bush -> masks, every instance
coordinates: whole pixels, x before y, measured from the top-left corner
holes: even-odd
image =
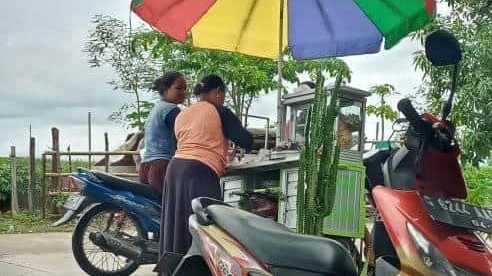
[[[59,232],[60,231],[72,231],[74,226],[74,220],[64,225],[56,227],[51,226],[52,223],[55,222],[55,218],[51,217],[45,218],[47,219],[42,219],[39,213],[21,212],[14,217],[8,213],[0,215],[0,234],[27,233]]]
[[[4,158],[0,157],[0,209],[10,209],[11,185],[11,162],[9,158]],[[16,165],[17,163],[17,189],[19,204],[21,208],[27,208],[28,179],[29,177],[29,158],[17,158]],[[39,208],[39,201],[41,192],[42,166],[42,161],[38,159],[36,161],[35,181],[33,184],[33,199],[35,208]],[[88,167],[88,162],[80,160],[72,160],[72,170],[75,170],[79,167]],[[68,161],[62,161],[62,172],[69,172]],[[51,161],[47,160],[47,170],[50,170],[51,165]]]
[[[11,191],[11,161],[7,158],[0,158],[0,201],[6,201],[10,199]],[[16,162],[17,166],[17,191],[19,197],[27,197],[28,184],[29,172],[29,168],[28,159],[24,158],[18,158]],[[41,190],[40,182],[41,170],[40,171],[41,165],[39,161],[36,172],[36,178],[32,188],[35,193]]]
[[[492,207],[492,166],[479,168],[471,167],[472,166],[464,168],[464,175],[467,186],[468,192],[468,201],[473,204],[485,207]]]

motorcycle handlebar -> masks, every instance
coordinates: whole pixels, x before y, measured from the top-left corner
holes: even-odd
[[[403,113],[408,120],[411,126],[412,125],[417,131],[421,132],[423,127],[422,127],[424,123],[425,123],[421,117],[417,112],[408,98],[404,98],[398,102],[397,108]]]

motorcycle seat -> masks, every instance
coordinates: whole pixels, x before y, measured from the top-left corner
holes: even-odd
[[[230,234],[243,245],[259,259],[269,265],[275,267],[288,268],[327,275],[356,275],[356,268],[349,252],[338,242],[328,238],[317,237],[298,234],[283,225],[273,221],[233,207],[222,205],[211,205],[206,208],[207,214],[214,223]]]
[[[159,201],[161,200],[161,193],[153,188],[152,186],[133,181],[120,177],[115,176],[105,172],[97,171],[91,171],[96,177],[102,181],[102,185],[115,190],[126,191],[154,200]]]

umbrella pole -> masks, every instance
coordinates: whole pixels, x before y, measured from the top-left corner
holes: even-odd
[[[281,102],[282,98],[282,91],[283,87],[282,80],[283,80],[282,73],[282,69],[283,61],[282,57],[283,53],[283,33],[284,25],[283,27],[284,19],[284,0],[280,0],[280,9],[279,40],[279,44],[278,67],[278,80],[277,103],[277,117],[276,140],[276,146],[278,146],[282,140],[282,131],[284,127],[283,118],[283,107]]]

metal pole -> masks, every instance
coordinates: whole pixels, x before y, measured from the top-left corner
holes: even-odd
[[[270,122],[270,118],[265,119],[267,120],[267,123],[265,137],[265,149],[268,149],[268,145],[269,133]]]
[[[278,146],[282,139],[281,134],[282,136],[283,121],[282,102],[281,104],[282,96],[282,91],[283,87],[282,82],[283,77],[282,76],[282,68],[283,42],[283,38],[284,8],[284,4],[285,0],[280,0],[280,8],[279,39],[279,45],[278,68],[278,81],[277,104],[277,117],[276,140],[276,145]]]
[[[91,128],[91,112],[88,112],[88,152],[90,153],[92,149]],[[89,166],[88,164],[89,169],[91,169],[91,165],[92,157],[90,154],[88,157]]]
[[[18,201],[17,192],[17,184],[16,167],[17,169],[16,162],[16,151],[15,146],[11,146],[11,151],[10,155],[11,161],[11,206],[12,216],[16,216],[19,211]]]
[[[105,151],[108,152],[109,152],[109,142],[108,133],[106,132],[104,133],[105,143]],[[109,155],[105,155],[105,172],[109,172],[110,157]]]

